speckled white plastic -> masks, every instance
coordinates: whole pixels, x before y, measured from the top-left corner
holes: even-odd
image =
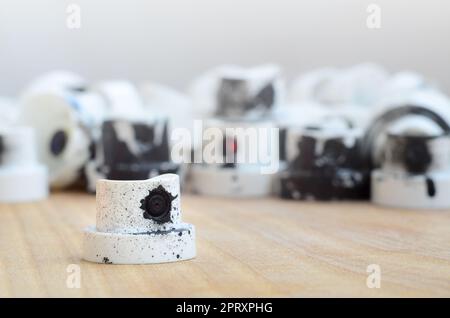
[[[179,224],[179,228],[165,232],[154,232],[135,234],[120,234],[116,233],[98,232],[94,227],[86,228],[84,236],[84,259],[91,262],[111,264],[146,264],[172,262],[191,259],[196,256],[195,241],[195,228],[189,224]]]
[[[96,196],[97,210],[96,225],[98,231],[103,232],[128,233],[136,233],[152,231],[164,231],[173,229],[181,222],[180,203],[180,193],[179,176],[174,174],[166,174],[151,179],[145,180],[126,181],[100,180],[97,183]],[[143,212],[140,201],[148,195],[150,190],[157,188],[160,184],[176,198],[172,202],[171,223],[162,224],[158,224],[152,220],[146,219],[142,217]]]
[[[194,258],[196,254],[195,233],[195,226],[181,222],[179,176],[174,174],[166,174],[148,180],[128,181],[98,180],[97,185],[97,223],[95,227],[88,227],[84,232],[84,239],[83,258],[88,261],[100,263],[115,264],[145,264],[180,261]],[[174,197],[171,207],[169,222],[159,224],[153,220],[144,218],[140,203],[150,192],[161,186]]]

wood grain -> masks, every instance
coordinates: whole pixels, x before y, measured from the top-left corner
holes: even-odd
[[[450,296],[450,211],[407,211],[381,208],[365,203],[311,203],[284,201],[276,199],[248,200],[229,200],[183,195],[182,205],[185,220],[197,226],[198,257],[194,260],[168,264],[130,266],[91,264],[80,259],[82,244],[82,228],[95,222],[95,196],[79,193],[55,193],[46,201],[32,204],[0,205],[0,297],[34,297],[38,296],[63,297],[135,297],[264,296],[338,296],[377,297]],[[366,284],[368,264],[378,264],[381,269],[381,288],[369,289]],[[79,264],[81,272],[81,288],[67,288],[66,281],[69,275],[67,269],[70,264]]]

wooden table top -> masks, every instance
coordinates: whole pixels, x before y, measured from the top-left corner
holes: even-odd
[[[382,208],[366,203],[323,203],[283,201],[278,199],[230,200],[185,195],[182,199],[184,220],[197,226],[197,259],[175,263],[151,265],[109,265],[88,263],[81,259],[82,241],[82,228],[95,222],[95,197],[87,194],[69,192],[52,194],[48,200],[31,204],[0,204],[0,296],[102,297],[115,296],[162,296],[171,297],[232,296],[365,296],[373,297],[450,296],[450,211],[408,211]],[[380,268],[381,288],[367,288],[368,274],[367,267],[372,264]],[[79,270],[80,288],[73,288],[73,276]]]

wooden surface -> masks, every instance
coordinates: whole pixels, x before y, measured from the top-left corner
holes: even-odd
[[[34,204],[0,205],[0,296],[62,296],[66,297],[151,296],[187,297],[192,296],[406,296],[450,296],[450,211],[406,211],[380,208],[366,203],[306,203],[283,201],[276,199],[250,200],[228,200],[189,196],[184,196],[182,200],[184,219],[197,225],[197,259],[179,263],[133,266],[92,264],[81,260],[82,237],[81,230],[86,226],[95,222],[95,196],[77,193],[55,193],[46,201]],[[371,289],[366,286],[367,268],[371,264],[379,264],[381,271],[381,289]],[[69,264],[80,265],[81,288],[68,288],[66,284]]]

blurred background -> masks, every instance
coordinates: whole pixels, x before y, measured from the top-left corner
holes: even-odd
[[[342,184],[326,178],[340,176],[351,167],[354,184],[341,180],[344,188],[353,196],[361,180],[361,197],[369,199],[371,171],[397,160],[407,178],[433,169],[435,157],[443,162],[442,169],[446,173],[450,166],[440,150],[450,157],[450,88],[449,56],[450,4],[442,0],[421,1],[417,0],[376,1],[346,0],[293,1],[289,0],[148,0],[111,1],[65,0],[0,0],[0,129],[0,154],[7,159],[4,171],[14,180],[21,171],[19,158],[26,164],[41,162],[49,171],[49,183],[52,188],[64,188],[82,180],[93,193],[97,179],[129,180],[144,179],[164,173],[178,173],[194,185],[191,192],[200,193],[213,173],[230,181],[230,190],[219,179],[216,193],[240,194],[261,184],[260,196],[279,191],[272,188],[273,178],[260,177],[259,166],[229,165],[179,166],[172,156],[174,130],[181,128],[192,134],[194,119],[204,119],[204,128],[213,127],[225,132],[229,125],[244,121],[251,126],[277,127],[282,132],[271,148],[276,162],[286,169],[286,192],[292,198],[309,197],[310,192],[297,189],[294,183],[300,170],[306,168],[313,178],[327,185]],[[224,133],[215,143],[218,153],[233,159],[247,147]],[[401,155],[391,156],[387,139],[394,133],[404,140],[412,134],[420,140],[420,146],[407,146]],[[207,141],[182,142],[187,156],[204,151]],[[310,140],[321,145],[324,139],[329,146],[310,153]],[[318,185],[312,187],[335,197],[339,191]],[[40,171],[42,184],[35,189],[46,189],[45,172]],[[420,171],[409,171],[409,160],[420,166]],[[324,161],[331,172],[326,176],[322,175]],[[432,137],[445,145],[435,147]],[[0,189],[9,190],[9,180]],[[266,147],[270,141],[261,138]],[[427,178],[420,186],[430,183]],[[312,182],[300,179],[309,186]]]
[[[108,78],[126,78],[136,82],[151,80],[183,90],[192,78],[210,68],[223,63],[232,63],[248,66],[269,62],[280,64],[288,80],[314,68],[326,66],[347,66],[366,61],[378,62],[391,71],[413,69],[435,82],[446,93],[450,93],[450,72],[448,60],[450,53],[449,33],[450,29],[450,2],[443,0],[380,0],[376,1],[354,0],[326,0],[304,1],[280,0],[129,0],[125,1],[89,0],[0,0],[0,95],[17,95],[30,80],[51,69],[69,69],[93,81]],[[70,29],[66,27],[67,7],[71,2],[81,6],[81,29]],[[381,9],[381,29],[369,29],[366,24],[368,5],[375,2]]]

